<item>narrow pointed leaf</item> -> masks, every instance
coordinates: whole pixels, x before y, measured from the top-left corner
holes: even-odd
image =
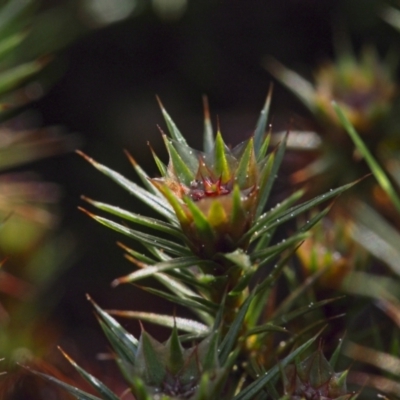
[[[256,164],[254,148],[255,146],[253,139],[251,138],[248,142],[246,146],[245,150],[240,160],[239,165],[236,171],[235,176],[235,180],[239,187],[245,187],[246,183],[248,182],[250,177],[252,177],[255,183],[258,177],[256,175]]]
[[[257,159],[258,159],[264,138],[269,112],[272,96],[273,86],[271,83],[268,93],[264,107],[261,112],[260,116],[257,123],[254,135],[254,148],[256,152]]]
[[[152,182],[160,191],[165,197],[171,205],[176,217],[181,224],[187,224],[190,222],[186,214],[182,204],[177,198],[167,185],[164,184],[164,182],[161,182],[153,178]]]
[[[86,201],[94,206],[99,209],[107,212],[111,214],[138,224],[158,230],[172,235],[181,239],[183,238],[181,230],[170,224],[161,220],[153,218],[140,215],[109,204],[104,203],[93,200],[86,197],[81,197]]]
[[[8,70],[0,72],[0,93],[5,93],[13,89],[21,84],[26,81],[41,70],[42,70],[44,66],[43,62],[37,61],[31,61],[17,66]]]
[[[193,222],[201,236],[210,240],[215,236],[214,231],[207,218],[195,203],[189,197],[185,197],[184,201],[188,207],[191,213],[193,218]]]
[[[342,353],[343,349],[343,345],[344,341],[342,337],[341,339],[340,337],[338,347],[337,345],[329,360],[329,363],[333,370],[335,370],[337,363],[339,358]]]
[[[242,327],[243,322],[251,302],[254,296],[254,291],[245,300],[230,327],[225,337],[220,346],[219,358],[221,365],[224,365],[228,358],[229,354],[234,348],[234,346],[237,342],[237,338]]]
[[[363,141],[350,122],[345,114],[341,109],[336,102],[332,101],[332,105],[342,125],[349,135],[357,148],[367,163],[376,179],[381,187],[386,193],[389,197],[399,213],[400,211],[400,199],[386,174]]]
[[[279,365],[276,365],[249,385],[231,400],[253,400],[255,397],[267,384],[269,382],[276,377],[279,372],[279,367],[284,368],[309,347],[314,343],[318,335],[310,339],[291,353],[281,361],[280,361]]]
[[[163,364],[160,355],[157,351],[156,345],[158,342],[153,339],[147,332],[143,331],[140,340],[139,346],[146,363],[146,371],[152,383],[159,387],[164,379],[166,372],[165,366]],[[136,364],[139,365],[139,362]]]
[[[216,229],[217,230],[219,225],[223,225],[227,223],[228,217],[228,216],[225,209],[222,204],[218,200],[214,200],[211,205],[209,211],[208,216],[207,216],[209,221],[212,221],[214,229]]]
[[[109,328],[115,336],[121,343],[126,349],[126,354],[135,354],[137,349],[138,344],[138,340],[132,335],[123,328],[116,320],[103,310],[88,296],[88,298],[91,302],[95,308],[98,315],[104,322]]]
[[[190,256],[188,257],[183,257],[172,259],[168,261],[161,262],[154,265],[147,265],[143,268],[136,271],[122,278],[117,279],[118,283],[122,283],[133,282],[146,278],[160,272],[165,272],[171,269],[178,269],[201,265],[209,265],[211,262],[204,260],[200,260],[194,256]]]
[[[100,394],[102,399],[107,400],[119,400],[119,397],[112,392],[107,386],[98,379],[92,375],[87,372],[82,368],[70,357],[66,353],[60,349],[63,355],[82,377]]]
[[[124,150],[124,152],[134,169],[140,179],[142,183],[146,188],[146,189],[152,193],[157,195],[157,192],[154,186],[150,183],[150,178],[147,173],[143,170],[130,153],[126,150]]]
[[[76,152],[83,157],[89,162],[97,169],[104,174],[110,178],[140,200],[151,208],[170,220],[176,220],[176,217],[170,205],[162,198],[151,193],[150,193],[135,183],[128,180],[122,175],[99,163],[87,156],[83,153],[79,151]]]
[[[267,213],[262,216],[257,220],[252,228],[246,233],[245,237],[253,235],[256,230],[259,235],[296,217],[318,205],[328,200],[337,196],[350,188],[361,180],[357,180],[357,181],[344,185],[314,198],[299,205],[290,208],[277,215],[271,216]]]
[[[184,350],[179,340],[176,326],[174,326],[170,336],[166,344],[166,347],[168,351],[167,356],[168,357],[166,361],[167,365],[168,371],[174,375],[178,373],[182,368],[184,364]]]
[[[180,256],[187,255],[191,254],[189,249],[169,240],[152,235],[133,230],[115,222],[102,217],[92,215],[92,218],[104,225],[110,228],[131,238],[136,240],[144,245],[155,246],[164,250],[172,254]]]
[[[261,163],[265,159],[270,142],[271,138],[271,132],[268,132],[268,133],[263,142],[262,143],[261,147],[258,152],[257,161],[257,162]]]
[[[270,172],[268,174],[268,178],[265,184],[260,185],[260,198],[256,213],[256,216],[259,217],[263,211],[265,207],[267,202],[274,182],[277,176],[278,171],[280,167],[286,148],[287,139],[288,135],[286,135],[283,140],[280,144],[276,152]]]
[[[271,322],[275,324],[285,324],[291,321],[296,318],[301,317],[307,313],[331,303],[338,300],[338,298],[332,298],[334,299],[321,300],[323,301],[315,302],[310,302],[307,306],[301,307],[293,311],[284,313],[283,315],[273,319]]]
[[[232,203],[231,224],[233,226],[235,226],[245,219],[245,211],[242,205],[242,197],[239,185],[235,184],[233,188],[232,195]]]
[[[75,396],[76,399],[81,400],[104,400],[104,398],[100,398],[96,396],[90,394],[83,391],[56,378],[46,374],[38,372],[32,369],[25,366],[23,366],[23,367],[33,374],[38,376],[48,381],[49,382],[53,383],[64,389],[72,395]]]
[[[192,298],[191,299],[181,298],[163,291],[155,289],[148,287],[141,287],[141,289],[158,296],[166,299],[174,304],[179,304],[189,308],[192,310],[199,310],[204,311],[212,315],[217,307],[214,305],[210,306],[206,306],[200,301],[205,299],[200,298],[196,299]]]
[[[35,4],[34,0],[27,0],[25,1],[17,1],[3,2],[0,12],[0,36],[5,37],[15,26],[19,26],[17,23],[20,18],[28,15],[32,11]]]
[[[286,328],[276,325],[272,323],[265,323],[265,324],[257,326],[251,329],[250,329],[246,332],[246,336],[261,334],[272,332],[277,332],[289,334],[290,333]]]
[[[106,310],[109,314],[120,317],[127,318],[135,319],[152,323],[170,328],[172,328],[176,325],[176,329],[184,331],[188,333],[205,334],[209,331],[208,326],[201,323],[197,321],[184,318],[167,315],[163,315],[154,313],[133,311],[113,310]]]
[[[217,176],[221,178],[222,183],[228,182],[231,177],[231,173],[228,161],[226,154],[226,146],[223,140],[221,133],[217,131],[217,135],[216,137],[214,150],[215,154],[214,153],[215,172]]]
[[[168,170],[167,166],[163,163],[154,151],[153,148],[150,147],[154,160],[160,172],[162,177],[163,177],[167,176],[167,172]]]
[[[115,358],[122,360],[128,365],[132,367],[134,366],[136,358],[136,352],[127,351],[125,344],[121,340],[103,320],[98,316],[97,317],[98,322],[106,338],[111,346],[112,351],[115,355]]]
[[[304,225],[300,227],[299,232],[305,232],[309,230],[325,217],[330,211],[331,210],[331,206],[326,207],[326,208],[319,212],[307,221]]]
[[[285,67],[275,59],[270,59],[266,62],[265,66],[270,73],[282,83],[300,99],[311,111],[311,112],[315,112],[315,91],[313,86],[311,83],[295,72]]]
[[[157,100],[161,109],[163,116],[167,126],[169,132],[172,138],[180,143],[187,144],[186,140],[179,130],[174,122],[165,109],[161,102],[159,98],[157,96]]]
[[[275,254],[277,255],[281,253],[288,248],[299,243],[301,241],[305,240],[310,235],[307,233],[300,233],[289,237],[289,238],[284,240],[277,244],[266,248],[262,250],[255,251],[251,255],[252,260],[256,260],[260,258],[263,258],[267,256]]]
[[[16,32],[18,33],[6,37],[0,41],[0,59],[12,51],[22,43],[22,41],[27,37],[26,32]]]
[[[211,152],[214,147],[214,137],[213,130],[211,122],[209,110],[208,101],[206,96],[203,96],[204,119],[204,123],[203,144],[203,148],[205,153],[211,153]]]
[[[153,259],[144,254],[140,253],[135,250],[132,249],[120,242],[117,242],[117,245],[123,249],[127,254],[125,254],[126,258],[130,261],[134,263],[136,263],[134,261],[138,260],[141,262],[148,264],[153,264],[157,261]]]
[[[188,163],[184,160],[170,141],[165,135],[163,138],[167,149],[169,154],[170,161],[173,166],[174,172],[180,181],[186,185],[190,185],[190,182],[194,180],[195,176],[194,172],[188,167]],[[188,148],[187,152],[188,151],[193,151]]]
[[[325,267],[320,269],[315,273],[307,278],[302,284],[296,282],[295,288],[291,290],[290,294],[276,307],[272,315],[270,319],[279,317],[284,315],[289,312],[289,311],[295,303],[297,299],[301,299],[305,294],[326,271],[332,266],[328,265]]]

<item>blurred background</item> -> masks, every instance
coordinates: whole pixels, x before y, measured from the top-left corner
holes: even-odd
[[[267,71],[264,61],[271,56],[310,80],[315,66],[334,57],[334,35],[346,35],[357,53],[366,44],[372,44],[382,56],[398,45],[400,34],[382,18],[382,11],[389,2],[378,0],[59,0],[41,1],[30,38],[21,45],[20,54],[27,58],[49,53],[52,59],[42,72],[41,83],[34,82],[26,89],[31,101],[22,114],[28,128],[51,127],[74,139],[66,147],[71,150],[75,147],[131,179],[137,179],[122,149],[127,149],[151,176],[157,174],[147,142],[165,159],[165,154],[157,125],[165,126],[155,96],[159,96],[168,111],[193,147],[199,147],[203,126],[201,96],[208,95],[213,123],[218,119],[226,141],[234,145],[246,139],[251,135],[271,82],[275,82],[271,114],[274,131],[308,128],[306,121],[311,115],[307,108]],[[103,308],[154,310],[154,298],[125,284],[112,290],[110,281],[131,271],[132,267],[115,243],[124,239],[90,219],[77,209],[82,195],[138,212],[146,211],[122,189],[93,168],[73,151],[66,151],[50,158],[41,159],[19,168],[39,173],[44,181],[56,183],[58,192],[57,225],[46,235],[58,242],[41,257],[61,262],[60,270],[44,292],[48,308],[46,320],[55,330],[49,337],[69,350],[76,348],[83,357],[89,358],[104,350],[105,341],[92,314],[92,306],[84,299],[87,292]],[[289,153],[282,171],[293,172],[302,162]],[[173,305],[156,303],[158,311],[173,313]],[[287,188],[284,173],[278,177],[277,190]],[[134,333],[139,329],[136,321],[127,321],[123,324]],[[1,256],[12,258],[8,249],[3,247]],[[6,262],[4,268],[12,274],[12,262]],[[148,326],[150,333],[154,333],[154,327]]]

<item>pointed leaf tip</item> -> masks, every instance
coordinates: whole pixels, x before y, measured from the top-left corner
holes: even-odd
[[[134,158],[129,152],[129,151],[125,149],[123,150],[128,159],[134,167],[138,166],[138,164]]]
[[[92,164],[96,164],[96,161],[80,150],[75,150],[75,153],[79,155],[87,161]]]
[[[84,213],[90,217],[94,219],[96,218],[96,215],[90,212],[84,208],[79,206],[77,208]]]

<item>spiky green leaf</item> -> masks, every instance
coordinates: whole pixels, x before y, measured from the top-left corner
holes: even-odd
[[[316,335],[292,352],[279,363],[279,365],[276,365],[249,385],[231,400],[253,400],[255,397],[267,384],[269,382],[276,377],[279,372],[280,368],[283,368],[294,360],[298,356],[314,343],[318,335]]]

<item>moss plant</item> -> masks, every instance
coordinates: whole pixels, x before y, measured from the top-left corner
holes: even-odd
[[[265,134],[271,96],[270,92],[252,137],[232,149],[226,145],[219,130],[214,136],[205,102],[204,147],[202,152],[191,148],[160,102],[168,133],[162,135],[170,158],[167,166],[153,153],[160,174],[160,178],[150,178],[129,154],[130,162],[144,185],[140,186],[80,152],[94,167],[122,186],[160,215],[161,219],[147,217],[107,204],[85,198],[89,204],[127,222],[119,223],[85,210],[93,219],[144,246],[146,254],[124,245],[128,257],[138,268],[130,274],[116,279],[112,284],[135,283],[149,276],[157,279],[165,289],[142,288],[174,303],[188,307],[194,315],[193,319],[135,311],[113,311],[114,315],[138,319],[172,328],[171,336],[165,344],[159,343],[144,330],[138,339],[124,329],[111,314],[106,312],[92,300],[99,322],[113,349],[113,355],[126,382],[127,388],[138,400],[161,399],[231,399],[238,400],[287,398],[289,391],[281,379],[287,366],[294,362],[299,363],[304,353],[310,352],[326,319],[317,311],[333,299],[305,304],[302,294],[311,283],[305,283],[274,307],[273,312],[266,313],[266,305],[274,295],[276,285],[294,250],[308,235],[307,231],[326,214],[327,208],[317,212],[288,237],[277,243],[272,240],[276,228],[345,191],[351,184],[339,188],[301,204],[297,204],[303,192],[296,192],[280,203],[265,211],[270,192],[284,154],[286,139],[270,152],[269,147],[270,135]],[[72,365],[93,387],[98,396],[92,395],[50,376],[33,372],[63,387],[78,399],[95,399],[116,400],[121,398],[97,378],[89,374],[65,354]],[[342,383],[333,397],[328,393],[325,398],[351,398]],[[301,318],[310,313],[317,315],[312,324],[301,326]],[[322,373],[331,375],[332,367],[322,365]],[[141,227],[149,228],[153,233],[142,232]],[[302,396],[296,388],[296,396]]]

